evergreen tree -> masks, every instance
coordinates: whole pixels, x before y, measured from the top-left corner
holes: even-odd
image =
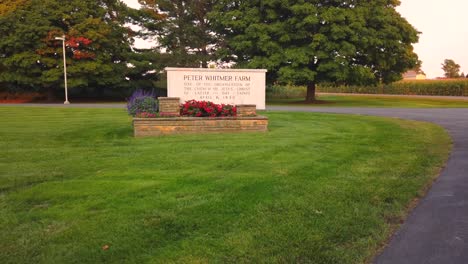
[[[317,83],[354,84],[367,84],[381,82],[387,83],[400,79],[403,72],[416,66],[418,59],[411,44],[418,42],[418,33],[395,9],[400,3],[396,0],[385,0],[367,1],[363,0],[345,1],[262,0],[242,1],[231,1],[225,0],[220,3],[211,14],[213,21],[218,21],[216,29],[224,36],[226,45],[220,53],[227,60],[236,60],[238,67],[261,68],[268,69],[268,79],[272,82],[287,83],[307,86],[307,94],[306,101],[311,102],[315,100],[315,88]]]

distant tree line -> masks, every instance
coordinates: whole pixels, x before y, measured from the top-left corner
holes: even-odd
[[[0,7],[0,88],[13,90],[40,91],[52,95],[63,88],[61,43],[54,38],[65,34],[67,41],[67,64],[69,71],[69,85],[71,89],[92,89],[94,93],[103,94],[107,91],[129,91],[136,88],[151,89],[164,86],[163,68],[167,66],[188,67],[207,67],[209,62],[221,64],[227,62],[235,67],[264,68],[268,70],[268,83],[302,85],[307,86],[307,102],[315,101],[315,85],[322,83],[345,85],[389,83],[399,80],[402,73],[417,66],[420,62],[413,49],[413,44],[418,41],[418,32],[396,10],[399,0],[308,1],[296,0],[255,0],[247,1],[207,0],[139,0],[142,5],[140,9],[131,9],[120,0],[3,0]],[[134,49],[133,44],[136,37],[156,39],[156,47],[145,49]]]

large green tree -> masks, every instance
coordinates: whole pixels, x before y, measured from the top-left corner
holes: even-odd
[[[418,33],[395,9],[400,3],[396,0],[377,0],[373,1],[361,0],[342,1],[304,0],[269,0],[231,1],[223,0],[211,14],[212,21],[217,21],[216,31],[223,35],[226,44],[221,52],[225,59],[236,61],[239,67],[263,68],[269,69],[268,78],[270,82],[287,83],[307,86],[307,94],[306,101],[311,102],[315,100],[315,88],[317,83],[358,84],[366,84],[382,82],[387,83],[400,79],[401,73],[417,65],[418,59],[411,44],[418,42]]]
[[[55,90],[63,86],[63,67],[61,43],[54,38],[65,34],[66,38],[66,51],[69,81],[69,87],[92,87],[100,91],[107,88],[127,86],[129,82],[127,72],[136,70],[128,67],[132,60],[141,59],[135,56],[131,46],[135,32],[128,28],[126,23],[131,22],[132,17],[137,17],[136,11],[128,8],[125,4],[118,0],[72,0],[68,1],[52,0],[31,0],[15,6],[14,12],[6,12],[0,16],[0,61],[0,82],[10,86],[47,91],[51,97]]]
[[[169,66],[183,66],[198,67],[201,65],[206,68],[208,61],[215,59],[214,55],[214,51],[218,45],[218,37],[212,29],[212,23],[208,16],[211,11],[218,0],[139,0],[144,9],[153,11],[156,15],[152,17],[157,20],[150,20],[144,25],[157,37],[158,48],[163,50],[172,57]]]
[[[442,62],[442,68],[444,71],[444,76],[448,78],[456,78],[460,77],[460,68],[461,66],[451,59],[445,59],[443,64]]]

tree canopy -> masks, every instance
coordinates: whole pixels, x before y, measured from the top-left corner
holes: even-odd
[[[170,66],[198,67],[201,65],[207,68],[207,62],[215,59],[214,52],[219,40],[212,27],[212,24],[208,16],[211,11],[218,0],[138,0],[143,5],[143,9],[152,10],[155,14],[159,14],[153,22],[144,24],[149,30],[153,32],[157,39],[159,48],[171,55]]]
[[[9,13],[14,11],[19,8],[25,4],[26,4],[26,0],[2,0],[2,2],[0,2],[0,16],[3,16]]]
[[[151,87],[157,81],[164,66],[207,67],[207,62],[220,59],[236,62],[236,67],[259,68],[268,68],[268,82],[281,83],[308,86],[307,101],[314,101],[316,84],[322,83],[345,84],[364,84],[389,83],[400,79],[403,72],[421,64],[411,45],[418,41],[418,33],[395,9],[399,4],[399,0],[354,0],[350,1],[296,0],[138,0],[143,5],[141,10],[130,9],[120,0],[3,0],[0,6],[0,83],[13,86],[52,90],[63,86],[62,73],[61,43],[54,38],[65,34],[67,41],[67,54],[70,87],[93,87],[100,89],[111,87],[128,87],[132,85]],[[151,51],[132,48],[133,39],[138,36],[143,37],[154,36],[157,40],[157,48]],[[129,23],[141,25],[141,29],[136,30],[129,27]]]
[[[367,1],[363,0],[345,1],[262,0],[242,1],[231,1],[223,0],[211,14],[212,20],[217,22],[217,28],[225,39],[226,46],[219,52],[228,60],[235,60],[240,67],[265,68],[269,70],[268,79],[272,82],[306,85],[308,89],[306,101],[315,101],[315,85],[319,83],[356,84],[366,84],[382,82],[387,83],[400,79],[403,72],[416,66],[419,57],[414,53],[412,44],[418,42],[418,33],[395,9],[399,2],[395,0],[385,0]]]
[[[11,86],[30,87],[51,92],[58,87],[63,87],[62,52],[61,43],[54,38],[65,34],[67,62],[70,88],[79,87],[91,87],[99,89],[127,86],[129,81],[128,73],[137,71],[134,65],[140,65],[146,58],[137,57],[131,47],[136,32],[130,29],[126,23],[132,22],[132,18],[137,16],[134,12],[119,0],[72,0],[68,1],[50,0],[31,0],[24,4],[16,5],[14,12],[5,12],[0,17],[0,33],[2,37],[0,41],[0,82],[5,83]],[[134,64],[133,68],[128,68],[130,63]],[[146,67],[151,63],[146,59]]]
[[[448,78],[456,78],[460,77],[460,68],[461,66],[451,59],[445,59],[443,64],[442,62],[442,68],[444,72],[444,76]]]

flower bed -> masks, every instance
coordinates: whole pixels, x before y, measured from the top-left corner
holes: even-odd
[[[147,107],[146,100],[152,101],[153,99],[146,97],[143,104],[139,101],[132,104],[136,106],[128,109],[136,109],[133,121],[134,131],[135,137],[158,136],[172,134],[209,133],[244,132],[263,132],[267,131],[268,121],[268,117],[257,116],[255,112],[255,105],[239,105],[239,107],[223,104],[216,104],[212,102],[190,100],[179,106],[178,102],[180,98],[158,98],[160,102],[160,110],[159,115],[150,111],[145,110],[152,107]],[[141,99],[141,95],[137,98]],[[173,116],[176,114],[181,116]],[[240,110],[238,115],[238,109]]]
[[[255,132],[266,132],[268,125],[268,118],[263,116],[257,116],[253,117],[182,117],[160,118],[133,118],[134,134],[135,137],[157,136],[173,134],[213,133]]]
[[[146,92],[142,90],[136,90],[128,100],[127,103],[127,108],[128,114],[134,117],[156,117],[158,110],[158,102],[155,98],[154,94],[151,92]]]
[[[216,104],[212,102],[206,101],[201,101],[192,100],[188,101],[181,105],[180,114],[181,116],[198,117],[222,117],[237,116],[237,111],[236,106],[225,104]]]

